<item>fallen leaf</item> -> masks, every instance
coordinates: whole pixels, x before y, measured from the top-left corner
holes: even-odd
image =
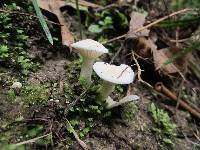
[[[130,46],[128,47],[134,47],[132,48],[136,54],[145,59],[151,59],[152,57],[152,52],[153,50],[157,50],[157,47],[153,41],[149,38],[143,37],[138,37],[140,38],[128,39],[130,40],[129,44],[130,42],[132,43],[128,45]]]
[[[79,0],[79,5],[81,5],[86,7],[99,8],[103,6],[101,6],[96,4],[83,0]],[[71,1],[74,3],[75,3],[75,0]],[[61,0],[64,1],[66,0]]]
[[[146,29],[142,30],[143,31],[135,32],[135,31],[140,28],[143,27],[144,24],[146,19],[146,15],[145,13],[141,13],[133,11],[131,14],[131,18],[129,27],[129,31],[127,35],[128,38],[135,38],[140,37],[149,36],[149,34],[150,30]]]
[[[170,53],[169,48],[163,48],[165,49],[155,50],[153,52],[153,56],[154,64],[156,68],[157,71],[159,69],[160,70],[165,74],[173,74],[181,71],[172,63],[165,65],[164,64],[171,56],[171,51]]]
[[[53,13],[54,14],[56,15],[61,25],[61,30],[62,44],[65,45],[69,46],[70,44],[74,43],[74,38],[68,28],[65,22],[65,20],[60,10],[60,6],[61,8],[64,4],[63,5],[63,1],[59,0],[50,0],[52,1],[44,0],[39,0],[38,3],[41,8]]]

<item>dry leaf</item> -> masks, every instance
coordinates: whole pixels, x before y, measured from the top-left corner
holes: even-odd
[[[175,73],[180,72],[178,68],[172,63],[165,65],[163,65],[169,58],[171,55],[171,54],[168,48],[163,48],[165,49],[155,50],[153,52],[153,58],[155,66],[158,71],[159,68],[162,72],[163,71],[164,74],[171,74]]]
[[[132,40],[132,44],[131,44],[133,48],[135,53],[143,58],[148,59],[146,58],[151,59],[152,57],[152,52],[153,50],[157,50],[157,46],[154,43],[150,38],[141,37],[136,39],[135,38],[130,40],[131,42]]]
[[[79,0],[79,5],[81,5],[87,7],[98,8],[102,7],[102,6],[89,2],[88,2],[84,0]],[[73,1],[75,4],[75,0]],[[64,1],[66,0],[62,0]]]
[[[141,13],[133,11],[131,14],[131,18],[129,27],[129,31],[127,37],[130,38],[134,38],[148,36],[150,31],[147,29],[141,30],[143,31],[135,32],[135,31],[140,28],[143,27],[143,26],[145,22],[146,15],[143,13]]]
[[[74,42],[74,38],[66,25],[65,20],[60,10],[60,6],[61,7],[63,6],[63,2],[60,0],[50,0],[52,1],[44,0],[39,0],[38,3],[41,8],[53,13],[54,14],[56,15],[61,25],[61,30],[62,44],[65,45],[69,46],[70,44]]]

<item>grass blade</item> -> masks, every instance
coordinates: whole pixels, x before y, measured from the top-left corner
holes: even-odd
[[[33,5],[37,15],[39,19],[41,25],[50,43],[53,45],[53,39],[50,32],[45,20],[40,9],[38,5],[37,0],[32,0]]]

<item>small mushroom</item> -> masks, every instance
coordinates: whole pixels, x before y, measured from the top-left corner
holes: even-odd
[[[96,62],[93,66],[94,71],[95,71],[100,78],[103,79],[103,83],[100,92],[100,98],[102,101],[106,101],[107,105],[107,106],[105,107],[109,109],[134,100],[139,99],[139,97],[135,95],[130,95],[124,98],[118,102],[112,100],[111,96],[110,98],[109,96],[114,89],[115,85],[118,84],[130,84],[134,79],[134,73],[130,66],[123,64],[119,65],[121,66],[112,65],[102,62]]]
[[[83,61],[81,70],[80,77],[83,77],[86,81],[87,83],[91,83],[92,67],[96,58],[97,58],[103,54],[106,53],[108,53],[108,49],[107,49],[100,43],[91,39],[87,39],[71,44],[71,47],[75,49],[78,53],[79,52],[83,59]]]
[[[19,82],[14,82],[11,87],[15,92],[17,94],[19,94],[22,87],[22,84]]]

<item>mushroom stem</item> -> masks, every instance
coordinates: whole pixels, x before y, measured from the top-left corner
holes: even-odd
[[[105,101],[110,94],[111,94],[115,87],[115,84],[104,80],[102,84],[102,86],[100,92],[101,100],[104,101]]]
[[[95,60],[90,58],[84,57],[82,57],[83,59],[81,70],[80,77],[83,77],[86,82],[90,84],[91,82],[91,77],[93,69],[92,69],[94,61]]]
[[[136,95],[130,95],[126,96],[120,100],[118,101],[120,102],[114,101],[109,95],[108,98],[107,97],[106,101],[107,104],[106,109],[110,109],[124,104],[130,102],[138,100],[140,98]]]

